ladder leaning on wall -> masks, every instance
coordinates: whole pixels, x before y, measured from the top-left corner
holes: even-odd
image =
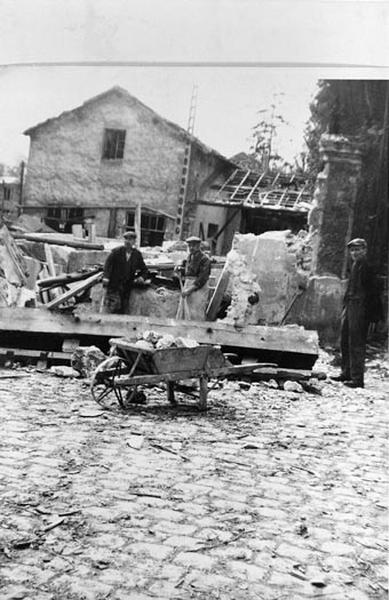
[[[185,234],[184,225],[184,221],[186,205],[190,163],[192,146],[192,138],[194,130],[194,125],[196,113],[197,99],[197,85],[193,85],[187,130],[188,134],[185,144],[184,153],[184,158],[179,192],[177,213],[175,225],[175,235],[179,239],[183,239]]]

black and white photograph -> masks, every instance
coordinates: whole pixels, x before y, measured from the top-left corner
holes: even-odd
[[[110,0],[0,0],[0,600],[383,600],[388,598],[388,384],[389,4],[386,0]]]

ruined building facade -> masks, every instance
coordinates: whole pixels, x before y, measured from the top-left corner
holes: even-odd
[[[59,231],[70,232],[73,224],[82,223],[93,217],[98,236],[117,237],[127,228],[133,226],[135,211],[140,202],[141,211],[142,245],[159,245],[164,240],[183,238],[188,234],[202,234],[204,239],[226,220],[228,208],[222,206],[212,207],[206,210],[198,204],[201,196],[220,174],[231,171],[232,165],[226,158],[203,144],[179,126],[164,119],[122,88],[116,87],[87,101],[79,107],[35,126],[24,132],[31,140],[29,157],[23,197],[23,212],[40,216],[49,225]],[[221,235],[219,252],[227,242]],[[190,161],[187,155],[190,147]]]

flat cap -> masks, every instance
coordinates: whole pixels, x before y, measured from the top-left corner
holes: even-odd
[[[128,230],[130,231],[126,231],[123,235],[123,238],[126,239],[136,238],[137,236],[135,230]]]
[[[201,239],[199,237],[195,236],[190,236],[185,240],[187,244],[188,243],[201,243]]]
[[[352,240],[347,244],[348,247],[357,246],[366,248],[367,247],[367,243],[365,239],[361,238],[356,238]]]

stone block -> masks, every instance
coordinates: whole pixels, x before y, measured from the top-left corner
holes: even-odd
[[[254,291],[254,284],[258,286],[259,303],[251,307],[245,317],[245,323],[279,324],[284,316],[291,300],[298,291],[303,278],[301,268],[298,268],[296,251],[299,245],[303,245],[303,239],[297,244],[296,239],[288,229],[284,231],[269,231],[257,236],[253,234],[236,234],[234,238],[233,249],[227,257],[227,265],[230,261],[232,274],[230,286],[230,291],[238,295],[250,289]],[[230,260],[236,253],[242,260]],[[242,291],[236,292],[237,286]],[[246,297],[250,294],[246,293]]]

